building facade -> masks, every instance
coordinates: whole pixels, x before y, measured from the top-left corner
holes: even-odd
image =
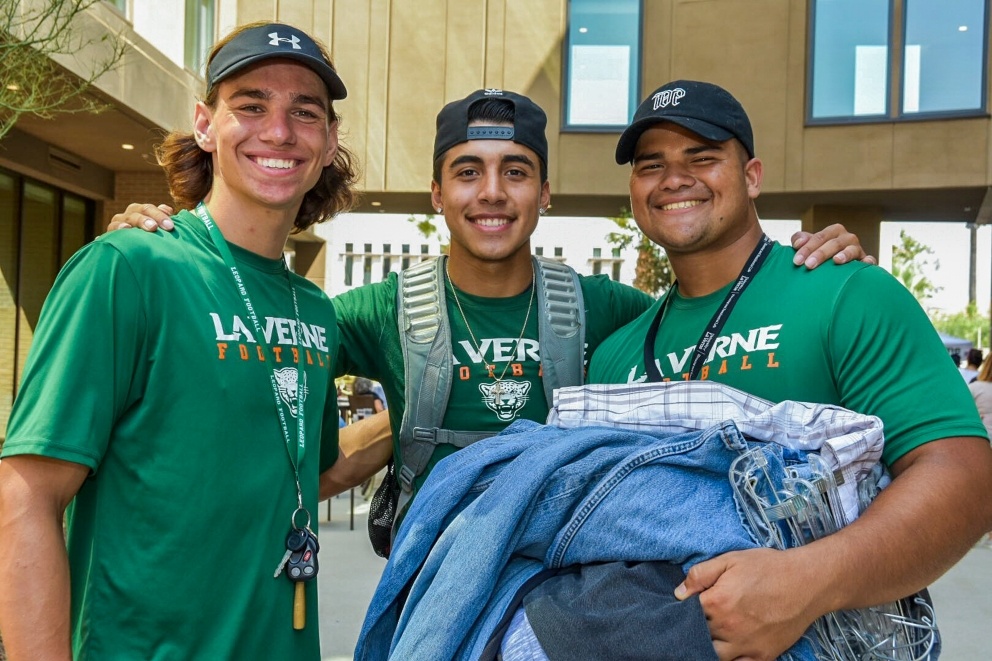
[[[239,23],[273,19],[297,25],[326,42],[350,94],[338,105],[343,139],[362,167],[363,212],[428,213],[434,117],[444,103],[483,87],[511,89],[529,95],[547,110],[553,216],[612,216],[627,204],[627,169],[613,163],[617,135],[641,98],[666,81],[681,78],[709,80],[730,89],[750,113],[766,176],[758,207],[761,217],[800,219],[807,230],[839,221],[858,232],[868,251],[877,254],[878,223],[884,219],[988,223],[992,213],[992,127],[989,115],[989,0],[458,0],[325,0],[319,3],[270,0],[105,0],[90,7],[76,24],[80,32],[98,39],[80,52],[57,59],[67,70],[84,75],[107,34],[120,35],[130,46],[121,65],[100,79],[95,93],[110,109],[98,115],[62,115],[52,122],[25,116],[0,144],[0,320],[0,440],[41,304],[60,266],[73,251],[103,229],[110,215],[131,201],[168,201],[164,181],[153,157],[153,147],[165,131],[190,125],[193,98],[202,91],[202,60],[211,43]],[[290,241],[296,269],[333,290],[325,266],[349,259],[345,249],[330,255],[325,239],[311,232]],[[362,257],[367,240],[354,239],[350,258]],[[27,10],[41,0],[13,0]]]

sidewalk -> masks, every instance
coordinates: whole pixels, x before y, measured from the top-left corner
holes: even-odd
[[[320,522],[318,533],[321,549],[318,579],[320,614],[321,657],[323,661],[351,661],[366,610],[386,562],[372,551],[367,532],[368,503],[355,490],[355,507],[354,530],[349,530],[349,497],[347,493],[331,499],[332,520],[327,523],[327,504],[322,502],[316,519]]]
[[[353,651],[366,609],[386,561],[374,555],[368,540],[366,524],[368,505],[356,492],[355,530],[349,530],[349,501],[347,493],[332,499],[332,522],[326,523],[327,505],[322,503],[319,515],[319,535],[321,547],[321,569],[319,575],[321,652],[323,661],[344,661],[353,659]],[[988,636],[992,617],[992,548],[976,547],[931,587],[943,643],[941,661],[974,661],[992,658]]]

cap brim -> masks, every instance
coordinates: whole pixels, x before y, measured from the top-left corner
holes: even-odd
[[[266,52],[238,61],[236,65],[215,74],[212,84],[215,85],[232,75],[253,64],[269,59],[286,59],[295,60],[307,66],[323,80],[329,91],[329,97],[332,101],[346,98],[347,91],[342,81],[326,62],[317,59],[305,53],[300,53],[281,51],[277,53]]]
[[[679,125],[708,140],[722,142],[736,137],[733,133],[723,128],[699,119],[674,115],[664,115],[645,118],[634,122],[624,130],[619,139],[616,150],[615,159],[618,164],[630,163],[633,159],[637,143],[644,131],[657,124],[665,122],[669,122]]]

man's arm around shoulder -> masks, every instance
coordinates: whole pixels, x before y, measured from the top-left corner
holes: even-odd
[[[36,660],[68,660],[72,658],[70,634],[70,593],[69,570],[62,524],[65,509],[89,473],[89,468],[83,465],[32,455],[18,455],[0,460],[0,586],[0,628],[9,661]]]

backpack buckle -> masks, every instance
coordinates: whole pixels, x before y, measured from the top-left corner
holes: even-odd
[[[403,490],[408,493],[412,492],[415,476],[416,478],[414,471],[404,464],[396,473],[397,480]]]

